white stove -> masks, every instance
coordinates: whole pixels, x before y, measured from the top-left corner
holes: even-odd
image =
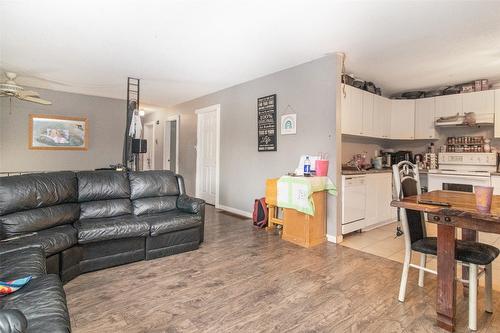
[[[428,181],[429,191],[436,190],[451,190],[469,192],[473,192],[473,186],[490,186],[491,182],[491,172],[496,172],[497,162],[497,157],[496,153],[440,153],[438,159],[439,165],[439,169],[429,170]]]

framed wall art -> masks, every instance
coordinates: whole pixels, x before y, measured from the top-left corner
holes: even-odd
[[[281,134],[283,135],[296,134],[296,114],[287,114],[281,116]]]
[[[264,97],[258,98],[257,105],[257,112],[258,116],[257,120],[258,130],[258,151],[277,151],[277,133],[276,135],[277,128],[276,105],[276,94],[273,95],[266,96]]]
[[[88,150],[88,123],[87,118],[72,117],[52,115],[29,114],[29,129],[28,133],[29,149],[36,150]]]

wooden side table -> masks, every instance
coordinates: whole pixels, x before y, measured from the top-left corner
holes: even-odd
[[[286,240],[298,245],[308,248],[322,243],[326,241],[326,191],[313,192],[312,198],[315,206],[315,216],[308,215],[293,209],[284,208],[283,227],[282,239]]]

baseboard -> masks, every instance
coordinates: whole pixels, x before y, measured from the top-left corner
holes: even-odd
[[[343,241],[343,237],[342,235],[336,236],[328,234],[326,235],[327,239],[328,242],[337,243],[341,243]]]
[[[225,211],[238,215],[249,218],[253,218],[252,217],[253,214],[250,212],[248,212],[234,208],[222,205],[219,204],[217,208],[218,208]]]

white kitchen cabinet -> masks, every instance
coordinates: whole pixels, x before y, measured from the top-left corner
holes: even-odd
[[[362,125],[362,135],[364,136],[375,137],[374,114],[374,94],[364,91],[362,92],[363,96],[362,111],[363,116]]]
[[[396,220],[396,209],[390,206],[392,199],[392,173],[376,173],[374,174],[367,174],[365,178],[366,180],[366,194],[365,229],[391,221]]]
[[[385,97],[374,95],[374,110],[373,114],[374,122],[374,137],[381,138],[390,138],[390,124],[391,120],[390,116],[391,112],[391,101]]]
[[[491,185],[494,189],[493,190],[493,194],[496,195],[500,195],[500,176],[491,176]]]
[[[500,135],[500,90],[494,90],[495,94],[494,96],[495,100],[494,107],[494,114],[495,112],[494,119],[495,119],[494,124],[494,137],[499,139]]]
[[[458,113],[462,115],[463,111],[462,94],[456,94],[452,95],[441,96],[435,97],[435,114],[436,118],[452,116],[456,115]]]
[[[362,135],[363,113],[363,91],[348,85],[343,85],[341,94],[342,98],[341,105],[341,120],[342,134]]]
[[[414,134],[415,128],[414,124],[415,120],[415,100],[391,100],[391,118],[390,133],[391,131],[390,139],[414,139]]]
[[[470,112],[474,112],[477,114],[493,114],[495,106],[495,90],[488,90],[486,91],[482,91],[462,94],[462,109],[464,113]]]
[[[437,135],[435,127],[435,98],[424,98],[422,99],[417,99],[415,102],[415,139],[433,139],[437,138]]]

